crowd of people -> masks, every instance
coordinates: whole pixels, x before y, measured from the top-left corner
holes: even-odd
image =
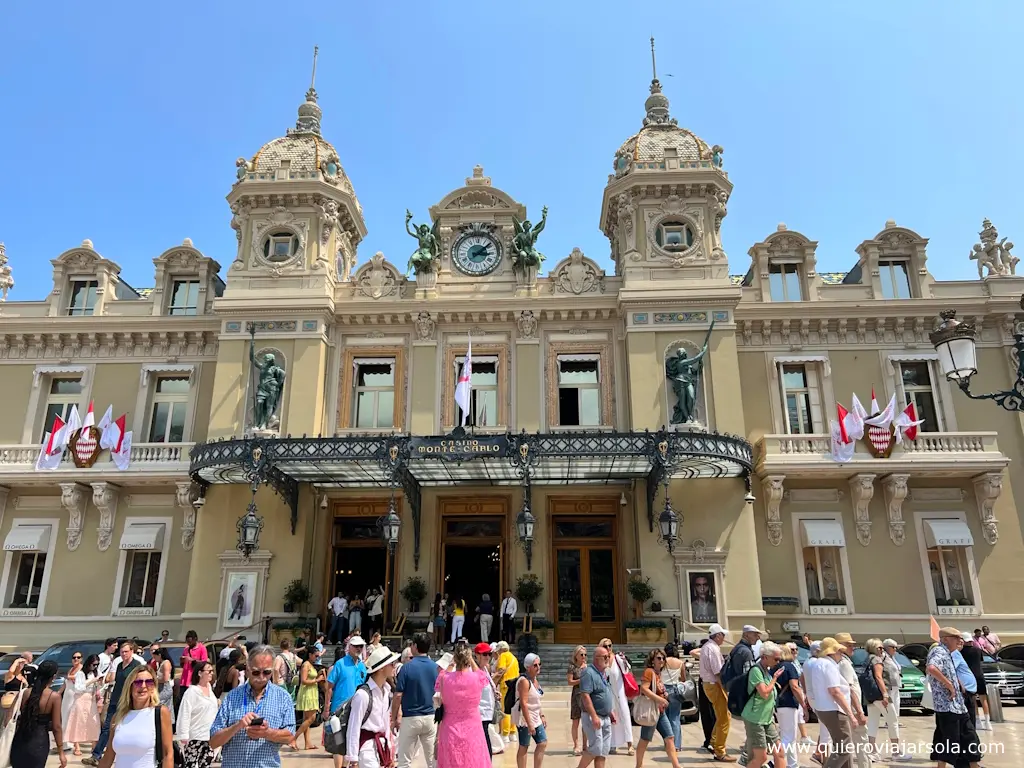
[[[51,660],[35,666],[29,653],[16,660],[4,677],[6,724],[15,718],[11,768],[43,768],[56,742],[60,767],[91,744],[81,764],[106,768],[209,768],[218,758],[225,768],[277,768],[282,747],[297,751],[327,748],[337,768],[408,768],[420,752],[430,768],[486,768],[495,753],[515,748],[517,768],[525,768],[532,747],[533,768],[542,768],[548,743],[540,656],[528,652],[520,663],[507,641],[470,643],[457,635],[450,651],[431,658],[437,631],[416,633],[400,655],[381,643],[379,631],[367,643],[357,627],[337,644],[331,665],[323,663],[328,635],[320,634],[296,648],[285,638],[277,649],[233,637],[215,661],[193,631],[187,633],[178,676],[165,634],[144,649],[138,641],[108,640],[103,653],[85,658],[74,652],[62,689],[52,690],[59,671]],[[824,768],[866,768],[874,761],[910,761],[899,730],[901,672],[894,639],[866,640],[867,666],[856,670],[852,658],[857,646],[850,633],[800,642],[810,653],[801,665],[798,641],[777,645],[749,624],[726,656],[726,629],[713,623],[704,642],[689,652],[699,671],[698,697],[705,749],[716,762],[738,762],[751,768],[797,768],[803,751]],[[681,710],[691,684],[681,650],[673,642],[648,654],[638,682],[626,657],[602,638],[590,658],[586,646],[576,646],[566,673],[573,751],[580,768],[603,768],[608,756],[622,749],[642,768],[648,747],[657,732],[672,768],[680,768]],[[981,661],[1000,641],[986,628],[973,634],[943,627],[923,666],[935,722],[931,758],[941,768],[980,765],[978,730],[990,729]],[[725,747],[735,720],[744,727],[744,745],[737,756]],[[812,711],[820,724],[817,740],[806,733]],[[324,724],[321,744],[310,732]],[[635,744],[633,722],[641,727]],[[878,740],[883,720],[887,737]]]

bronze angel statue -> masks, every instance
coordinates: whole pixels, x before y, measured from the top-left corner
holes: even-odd
[[[407,208],[405,221],[407,233],[418,241],[418,246],[411,256],[407,268],[407,274],[411,271],[418,273],[433,271],[440,254],[439,220],[435,220],[432,227],[425,224],[409,226],[414,215]]]
[[[548,210],[546,206],[542,209],[542,219],[534,228],[529,220],[520,221],[517,217],[513,216],[513,225],[515,229],[515,234],[512,244],[512,258],[513,264],[516,268],[537,267],[543,262],[544,256],[535,246],[537,239],[545,227]]]

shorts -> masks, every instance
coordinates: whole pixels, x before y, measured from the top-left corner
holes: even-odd
[[[749,749],[767,750],[775,745],[779,740],[778,728],[774,722],[770,722],[764,725],[744,720],[746,732],[746,744]]]
[[[531,736],[527,727],[520,725],[517,729],[518,738],[520,747],[524,748],[528,748],[530,744]],[[546,743],[547,738],[545,729],[543,725],[535,726],[533,737],[535,743],[539,745]]]
[[[936,712],[931,757],[933,761],[952,764],[965,757],[970,763],[979,762],[980,758],[978,737],[974,725],[967,714]]]
[[[662,711],[656,724],[649,726],[641,726],[640,736],[640,740],[650,742],[653,738],[655,730],[666,740],[670,738],[674,739],[674,731],[666,712]]]
[[[580,719],[582,729],[587,741],[585,752],[593,757],[605,757],[609,755],[612,747],[612,733],[610,716],[601,717],[600,728],[594,729],[590,716],[586,715]]]

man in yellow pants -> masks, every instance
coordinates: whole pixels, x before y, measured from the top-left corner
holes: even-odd
[[[520,675],[518,660],[511,652],[507,642],[503,641],[497,643],[495,650],[498,655],[494,677],[496,681],[500,681],[500,694],[503,706],[508,689],[515,685]],[[517,733],[516,728],[513,726],[511,716],[506,712],[503,718],[501,726],[501,733],[507,743],[511,743],[512,739]]]
[[[715,760],[722,762],[736,762],[736,757],[726,754],[726,743],[729,735],[730,721],[727,694],[720,675],[725,662],[720,648],[726,637],[725,629],[718,624],[712,624],[709,629],[709,640],[701,647],[699,659],[699,672],[703,690],[714,710],[716,721],[710,739]]]

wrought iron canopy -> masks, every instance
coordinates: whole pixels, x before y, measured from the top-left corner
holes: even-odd
[[[321,487],[402,488],[413,516],[415,560],[419,559],[420,487],[466,483],[517,486],[533,484],[546,485],[607,484],[641,478],[648,479],[648,522],[653,531],[653,495],[649,492],[667,479],[748,478],[752,468],[752,447],[744,438],[726,434],[661,430],[657,432],[602,432],[514,433],[458,436],[365,435],[332,437],[248,437],[198,444],[191,451],[190,476],[202,485],[263,482],[273,487],[291,509],[294,534],[297,512],[299,483],[314,483]]]

